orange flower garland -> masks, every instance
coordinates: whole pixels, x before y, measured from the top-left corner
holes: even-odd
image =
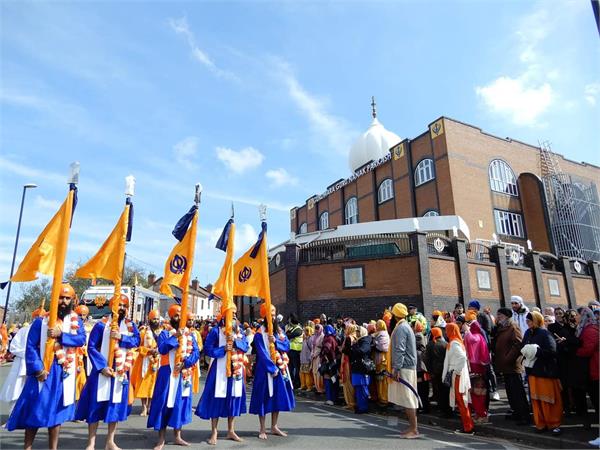
[[[64,348],[56,339],[54,346],[55,357],[58,364],[63,368],[63,378],[67,377],[72,365],[75,360],[76,348],[68,347]],[[70,319],[71,323],[69,333],[73,335],[77,334],[79,327],[79,321],[77,313],[70,313]],[[58,327],[62,329],[63,324],[62,320],[58,320],[57,323]]]

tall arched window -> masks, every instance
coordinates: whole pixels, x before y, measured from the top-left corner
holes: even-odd
[[[298,230],[298,234],[303,234],[307,233],[307,223],[305,222],[301,224]]]
[[[516,178],[512,169],[505,161],[497,159],[491,162],[489,168],[489,177],[491,189],[494,191],[515,196],[519,195]]]
[[[439,212],[436,210],[429,210],[422,216],[424,217],[428,217],[439,216]]]
[[[320,215],[319,222],[319,229],[321,230],[325,230],[329,228],[328,212],[326,211]]]
[[[345,208],[345,224],[353,224],[358,223],[358,214],[357,201],[356,197],[351,197],[347,202]]]
[[[435,178],[434,168],[434,164],[432,159],[423,159],[417,166],[415,170],[415,186],[421,185]]]
[[[394,197],[392,178],[387,179],[383,180],[379,187],[378,192],[378,203],[380,204]]]

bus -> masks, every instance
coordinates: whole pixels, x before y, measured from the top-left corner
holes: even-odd
[[[150,310],[159,308],[160,294],[144,287],[139,284],[134,286],[121,286],[121,293],[125,295],[129,298],[129,309],[126,316],[138,323],[145,321],[146,315]],[[92,286],[85,290],[81,296],[80,303],[87,306],[91,317],[95,320],[99,320],[110,313],[109,302],[114,293],[114,286],[110,285],[105,285],[101,286]]]

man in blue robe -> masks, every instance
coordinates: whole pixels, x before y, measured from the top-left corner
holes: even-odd
[[[170,329],[163,330],[158,337],[157,345],[161,358],[155,386],[153,393],[147,425],[148,428],[153,428],[159,432],[159,438],[154,450],[162,450],[166,441],[166,426],[172,427],[174,431],[175,445],[190,446],[181,436],[182,427],[192,421],[192,368],[199,359],[199,348],[193,333],[187,328],[179,329],[181,306],[174,304],[169,307]],[[182,358],[180,363],[176,363],[176,355],[179,348],[179,337],[183,337]],[[174,370],[179,376],[172,376]]]
[[[132,407],[128,405],[129,383],[129,374],[132,362],[132,356],[130,350],[139,346],[140,342],[139,332],[134,323],[125,317],[128,310],[129,298],[122,293],[118,299],[119,305],[118,311],[119,331],[110,329],[111,315],[96,323],[92,329],[88,343],[88,358],[92,365],[92,370],[81,393],[75,414],[76,420],[85,420],[88,424],[88,442],[86,450],[94,450],[97,431],[100,419],[108,424],[108,432],[105,450],[119,450],[114,440],[118,421],[126,421]],[[114,361],[112,367],[108,366],[110,339],[118,339],[118,349],[116,348]],[[118,300],[114,296],[110,301],[109,305]]]
[[[267,439],[265,423],[266,419],[266,414],[271,413],[271,434],[286,437],[287,433],[283,432],[277,425],[280,411],[292,411],[295,407],[295,402],[292,383],[286,361],[288,352],[290,348],[290,343],[283,330],[273,323],[274,336],[269,336],[265,325],[261,326],[260,331],[255,334],[253,341],[253,345],[256,352],[256,365],[254,371],[254,381],[249,411],[252,414],[257,414],[259,418],[260,431],[258,437],[262,439]],[[272,360],[269,349],[270,343],[274,343],[278,356],[277,364]],[[266,306],[263,302],[260,309],[261,318],[266,316]],[[276,318],[276,308],[271,305],[271,317]]]
[[[236,433],[234,427],[235,417],[246,413],[246,402],[245,369],[244,359],[249,347],[246,337],[241,331],[234,309],[234,319],[231,339],[226,339],[224,319],[219,321],[218,326],[213,327],[206,338],[204,345],[205,354],[212,359],[207,376],[203,393],[196,409],[195,414],[205,420],[211,419],[211,435],[207,442],[211,445],[216,445],[218,432],[218,422],[220,417],[228,418],[228,439],[238,442],[243,441]],[[226,370],[227,351],[232,351],[232,377],[227,377]]]
[[[83,322],[72,310],[76,296],[73,288],[68,283],[63,283],[59,294],[58,315],[59,322],[55,328],[48,328],[48,317],[39,317],[33,321],[27,337],[25,354],[27,377],[23,390],[15,405],[6,425],[7,430],[25,429],[25,437],[24,446],[25,450],[31,449],[37,432],[40,427],[47,427],[49,435],[49,449],[57,449],[60,427],[63,422],[73,420],[75,411],[75,397],[76,365],[74,357],[74,348],[83,346],[86,340]],[[55,338],[60,347],[55,346],[55,356],[49,371],[45,371],[44,364],[45,343],[47,337]]]

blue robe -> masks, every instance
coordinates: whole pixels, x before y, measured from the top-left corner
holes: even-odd
[[[84,420],[88,423],[95,423],[102,420],[106,423],[125,421],[132,410],[128,403],[129,385],[128,378],[123,386],[121,403],[112,403],[113,388],[116,378],[111,378],[110,397],[108,401],[97,402],[98,379],[101,375],[101,371],[108,366],[108,362],[101,352],[101,347],[105,324],[102,320],[93,325],[88,342],[88,360],[92,365],[92,370],[86,381],[78,402],[75,415],[76,420]],[[129,349],[138,347],[140,343],[140,334],[134,322],[131,336],[122,335],[119,344],[120,348]],[[117,363],[113,362],[113,370]]]
[[[75,403],[68,406],[63,406],[63,370],[55,358],[50,369],[48,376],[40,392],[38,386],[38,382],[34,375],[45,368],[40,355],[40,338],[42,319],[37,317],[32,324],[28,334],[26,346],[26,369],[27,378],[22,392],[15,405],[6,425],[9,431],[16,429],[50,427],[60,425],[66,421],[72,421],[75,414]],[[57,339],[64,347],[80,347],[85,344],[86,338],[83,323],[79,318],[79,328],[76,334],[63,334]]]
[[[273,396],[269,398],[268,377],[268,373],[273,374],[279,369],[272,360],[268,350],[265,346],[261,332],[254,335],[253,345],[256,351],[256,364],[254,372],[254,381],[250,404],[249,413],[263,416],[269,413],[283,411],[292,411],[295,407],[295,400],[293,392],[293,388],[289,380],[284,378],[280,373],[273,377]],[[275,344],[276,350],[280,352],[288,352],[290,348],[290,342],[286,336],[283,341],[277,337]],[[289,378],[289,367],[287,377]]]
[[[219,327],[213,327],[210,331],[204,343],[204,350],[205,354],[213,359],[208,372],[203,392],[196,409],[195,414],[203,419],[223,418],[239,416],[246,413],[246,393],[245,380],[242,381],[242,393],[241,397],[235,397],[231,395],[234,378],[232,377],[227,378],[227,389],[225,398],[215,398],[215,389],[217,373],[217,359],[226,357],[226,346],[219,346]],[[246,353],[249,347],[246,336],[242,334],[242,339],[238,339],[234,341],[234,347],[240,351]]]
[[[182,381],[180,376],[179,378],[174,406],[174,408],[167,408],[169,388],[169,383],[171,376],[171,367],[167,364],[159,368],[153,393],[147,424],[147,428],[153,428],[158,431],[168,426],[176,429],[180,429],[185,425],[192,421],[192,399],[193,395],[190,387],[190,395],[187,397],[182,397]],[[159,334],[157,341],[158,352],[162,355],[166,355],[172,350],[177,349],[179,345],[177,337],[171,335],[169,331],[165,330]],[[200,354],[198,345],[194,336],[192,335],[193,350],[184,360],[184,368],[190,368],[195,365],[199,358]]]

